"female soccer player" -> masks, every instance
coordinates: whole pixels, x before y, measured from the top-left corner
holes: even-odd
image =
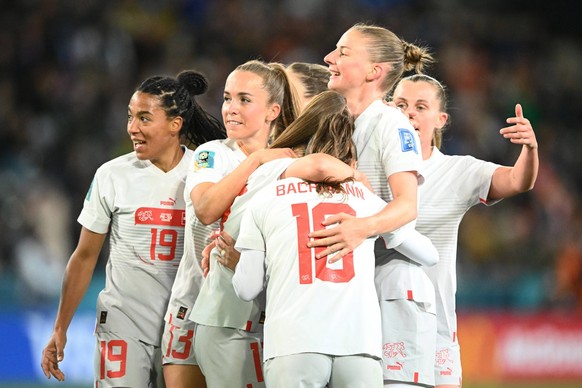
[[[189,170],[185,191],[193,205],[194,214],[189,218],[195,222],[193,229],[205,230],[201,224],[211,224],[220,219],[223,224],[229,216],[229,210],[234,200],[244,189],[249,175],[267,161],[284,157],[295,157],[290,149],[265,150],[270,134],[277,133],[294,120],[297,109],[283,65],[252,60],[239,66],[228,77],[225,84],[222,117],[227,130],[228,139],[209,142],[198,147]],[[229,274],[215,262],[216,257],[212,256],[210,270],[200,289],[200,282],[194,281],[186,269],[176,281],[166,318],[167,322],[164,343],[166,351],[164,361],[166,379],[177,387],[198,385],[201,369],[208,387],[244,387],[248,384],[262,384],[260,363],[257,370],[255,360],[261,349],[262,330],[258,325],[260,309],[256,303],[244,303],[228,292],[232,287]],[[199,268],[195,258],[191,257],[186,263]],[[198,255],[202,250],[197,246],[194,250]],[[195,341],[191,343],[195,328]]]
[[[461,366],[460,351],[457,335],[457,322],[455,310],[456,278],[456,264],[458,229],[463,217],[470,208],[480,203],[491,205],[503,199],[532,189],[536,180],[539,166],[537,139],[529,120],[524,117],[521,105],[517,104],[515,108],[515,116],[507,119],[509,126],[501,129],[500,134],[511,142],[521,146],[521,153],[512,168],[476,159],[470,156],[451,156],[443,154],[439,149],[442,142],[442,132],[448,120],[446,91],[442,84],[432,77],[422,74],[417,74],[403,79],[396,85],[391,101],[407,115],[420,137],[424,168],[425,183],[420,187],[420,204],[416,227],[418,231],[430,238],[439,252],[440,261],[436,266],[425,269],[435,287],[438,329],[435,368],[436,386],[440,388],[452,388],[461,386]]]
[[[66,377],[57,364],[63,360],[67,329],[80,302],[88,287],[103,244],[108,233],[110,237],[110,255],[107,263],[105,288],[100,292],[97,302],[96,346],[94,364],[95,386],[154,387],[163,386],[160,346],[164,315],[170,294],[170,290],[183,250],[185,204],[183,194],[187,171],[194,153],[181,144],[182,134],[189,143],[198,144],[224,136],[224,127],[197,104],[193,97],[206,91],[208,84],[201,74],[185,70],[176,77],[156,76],[146,79],[137,89],[129,101],[127,131],[133,144],[134,151],[105,163],[97,170],[78,220],[82,226],[79,242],[68,263],[64,276],[61,298],[53,332],[43,352],[42,368],[47,378],[53,376],[61,382]]]
[[[358,169],[366,174],[376,194],[388,203],[382,211],[370,217],[356,217],[343,213],[332,216],[323,221],[323,225],[339,225],[311,233],[310,237],[315,238],[309,246],[327,246],[317,258],[336,253],[331,262],[351,251],[367,237],[392,231],[414,220],[417,214],[417,186],[422,180],[422,161],[418,136],[407,118],[397,109],[386,106],[382,99],[401,77],[404,71],[414,70],[418,72],[433,61],[432,56],[424,49],[404,41],[388,30],[379,26],[356,24],[344,33],[333,50],[324,58],[331,72],[329,88],[339,92],[346,97],[350,112],[355,118],[355,131],[353,137],[358,152]],[[407,258],[377,243],[377,257],[376,284],[382,312],[384,377],[386,384],[417,384],[434,385],[433,368],[436,338],[436,325],[434,287],[422,269]]]
[[[323,260],[316,262],[311,249],[306,248],[308,230],[319,227],[317,221],[341,211],[360,216],[372,215],[387,204],[360,183],[344,183],[330,180],[328,176],[316,184],[297,178],[281,179],[261,190],[252,200],[244,217],[237,246],[243,253],[232,281],[238,296],[246,300],[254,299],[264,287],[264,265],[267,273],[267,312],[265,326],[265,373],[268,386],[326,386],[330,383],[334,386],[382,386],[380,312],[374,285],[374,239],[369,239],[335,265],[329,265]],[[324,152],[350,164],[355,162],[355,149],[351,139],[353,131],[353,119],[347,109],[345,99],[336,92],[329,91],[319,94],[297,120],[279,138],[305,140],[305,134],[312,134],[307,153]],[[429,257],[423,261],[430,265],[437,261],[437,252],[427,238],[412,230],[384,236],[391,246],[400,245],[401,237],[407,236],[409,247],[418,252],[424,242],[431,247],[419,255]],[[294,161],[282,176],[293,176],[297,164],[317,153]]]

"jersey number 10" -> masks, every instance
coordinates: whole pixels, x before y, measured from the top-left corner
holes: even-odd
[[[297,225],[299,268],[299,280],[300,284],[309,284],[313,283],[313,262],[315,261],[315,275],[319,280],[337,283],[345,283],[350,281],[354,276],[353,253],[351,252],[342,258],[343,267],[339,269],[333,269],[328,267],[326,257],[316,261],[312,249],[306,246],[309,240],[308,234],[312,231],[311,225],[321,225],[327,215],[333,215],[341,212],[355,216],[356,214],[352,207],[345,203],[321,203],[317,205],[310,211],[306,203],[292,204],[292,212],[295,217]],[[314,248],[315,253],[323,251],[325,247]]]

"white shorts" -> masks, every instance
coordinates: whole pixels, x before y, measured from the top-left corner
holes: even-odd
[[[435,364],[435,381],[436,385],[456,385],[461,386],[462,378],[462,371],[461,362],[460,347],[455,334],[442,335],[445,333],[437,333],[437,340]]]
[[[135,338],[124,338],[114,333],[96,333],[96,348],[94,354],[94,361],[95,387],[101,388],[118,387],[138,387],[161,388],[165,387],[162,371],[160,347],[147,344]]]
[[[178,320],[180,326],[174,325],[174,317],[170,314],[169,320],[165,324],[162,340],[161,350],[163,350],[162,361],[163,365],[169,364],[180,365],[198,365],[194,352],[194,343],[195,323],[188,320]]]
[[[403,299],[383,300],[380,303],[382,318],[382,337],[383,375],[385,381],[412,383],[435,386],[434,370],[436,346],[436,335],[437,331],[435,314],[427,312],[424,303]]]
[[[239,329],[216,327],[197,324],[195,333],[196,339],[194,346],[196,359],[206,380],[207,388],[246,388],[250,386],[254,388],[265,387],[262,366],[262,334],[249,332]]]
[[[265,362],[264,366],[266,383],[268,387],[284,388],[309,387],[336,387],[344,387],[379,388],[383,387],[382,368],[380,360],[367,355],[334,356],[317,353],[300,353],[291,355],[271,358]]]

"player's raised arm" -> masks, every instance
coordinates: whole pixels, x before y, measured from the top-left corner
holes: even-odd
[[[515,117],[511,117],[507,119],[507,124],[514,124],[500,129],[500,134],[513,143],[522,145],[522,150],[514,166],[512,167],[500,167],[494,172],[488,197],[489,200],[496,200],[509,197],[532,189],[537,178],[539,167],[538,145],[534,130],[529,120],[524,117],[522,106],[516,103],[515,110]]]

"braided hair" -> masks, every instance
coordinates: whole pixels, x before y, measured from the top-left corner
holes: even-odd
[[[159,98],[161,107],[165,111],[168,118],[182,117],[183,122],[180,134],[184,136],[187,144],[196,146],[215,139],[222,139],[226,137],[226,131],[222,122],[204,110],[197,102],[193,96],[204,94],[208,88],[208,83],[204,75],[193,70],[184,70],[175,77],[165,76],[152,76],[141,83],[135,91],[149,94]]]

